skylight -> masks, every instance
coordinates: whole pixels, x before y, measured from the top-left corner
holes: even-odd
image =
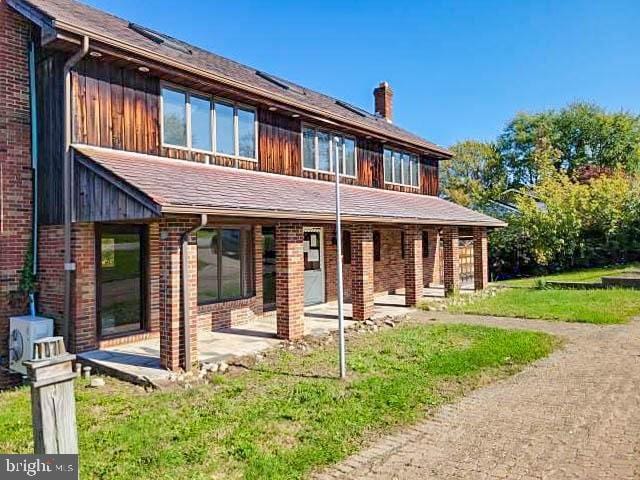
[[[262,71],[256,69],[256,75],[282,88],[302,95],[306,94],[304,90],[300,87],[287,81]]]
[[[366,111],[362,109],[361,108],[348,103],[341,100],[336,100],[336,104],[354,113],[363,117],[367,117],[371,115]]]
[[[129,24],[129,28],[158,44],[163,45],[189,55],[193,54],[192,50],[170,37],[148,28],[131,22]]]

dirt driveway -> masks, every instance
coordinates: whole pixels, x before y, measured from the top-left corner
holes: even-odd
[[[320,474],[317,478],[416,479],[640,479],[640,320],[626,325],[601,326],[568,323],[472,316],[457,316],[430,312],[415,314],[425,319],[437,317],[439,322],[467,323],[545,331],[566,338],[566,345],[549,357],[530,366],[517,375],[480,389],[438,411],[435,416],[394,435],[384,438],[335,467]]]

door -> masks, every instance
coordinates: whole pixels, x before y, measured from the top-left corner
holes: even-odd
[[[275,229],[272,227],[263,227],[262,231],[263,237],[263,310],[268,311],[275,309],[276,305],[276,260],[275,237]]]
[[[473,284],[474,276],[474,263],[473,238],[459,238],[459,253],[460,277],[461,285],[466,286]]]
[[[324,302],[325,295],[324,290],[324,269],[323,246],[323,233],[321,228],[304,228],[304,285],[305,305],[312,305]]]
[[[144,246],[144,227],[123,225],[121,226],[102,226],[98,228],[97,237],[97,308],[98,332],[100,337],[107,337],[133,333],[143,330],[145,326],[145,277],[143,265],[146,265]]]

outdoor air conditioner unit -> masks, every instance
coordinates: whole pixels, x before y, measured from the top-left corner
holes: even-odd
[[[34,342],[42,338],[53,336],[53,320],[49,318],[26,315],[24,316],[10,317],[10,334],[9,341],[10,369],[26,376],[26,368],[23,362],[34,359]]]

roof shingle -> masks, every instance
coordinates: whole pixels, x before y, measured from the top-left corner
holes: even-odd
[[[158,54],[184,65],[189,65],[242,84],[250,88],[256,88],[275,96],[325,112],[329,118],[340,118],[358,125],[382,132],[387,136],[447,156],[451,156],[448,150],[409,132],[373,114],[362,115],[353,110],[340,105],[335,98],[314,91],[285,81],[294,88],[286,89],[269,80],[255,69],[170,37],[172,42],[184,47],[179,49],[163,44],[159,44],[136,30],[131,28],[128,21],[73,0],[14,0],[29,4],[36,8],[52,19],[55,26],[67,24],[88,32],[94,32],[100,35],[131,46]]]
[[[211,165],[94,147],[74,145],[76,152],[96,163],[144,194],[160,206],[163,212],[204,213],[238,216],[330,220],[335,217],[335,185],[331,182]],[[478,225],[490,227],[505,226],[504,222],[436,197],[349,185],[342,185],[341,190],[341,213],[346,221],[382,222],[451,225]]]

